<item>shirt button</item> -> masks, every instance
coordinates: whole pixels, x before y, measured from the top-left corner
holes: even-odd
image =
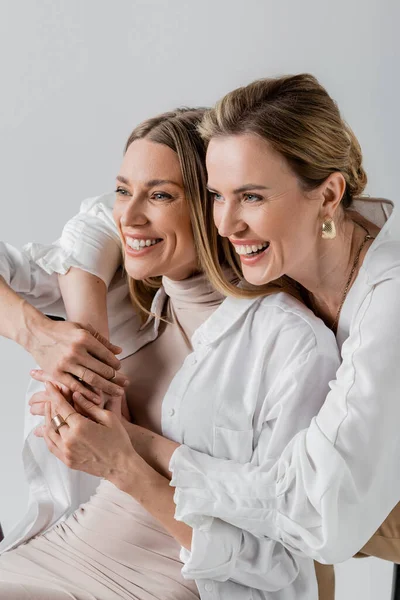
[[[213,585],[210,583],[206,583],[205,586],[205,591],[210,592],[214,591],[213,590]]]
[[[168,415],[172,417],[175,413],[175,410],[172,408],[170,408],[168,412]]]

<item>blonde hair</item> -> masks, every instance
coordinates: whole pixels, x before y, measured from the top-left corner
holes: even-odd
[[[135,128],[127,140],[125,152],[134,141],[145,138],[156,143],[164,144],[178,154],[186,198],[189,208],[195,246],[201,268],[214,288],[219,290],[225,295],[229,294],[241,297],[256,297],[285,289],[285,282],[278,282],[261,287],[249,286],[240,290],[223,272],[228,265],[239,280],[246,286],[241,272],[238,259],[229,242],[219,236],[213,220],[212,205],[206,185],[207,179],[205,163],[205,144],[199,133],[199,128],[206,109],[197,109],[181,108],[147,120]],[[142,280],[136,280],[128,276],[128,283],[132,302],[143,322],[148,318],[155,293],[162,286],[162,277],[153,277]]]
[[[280,153],[286,160],[305,191],[319,187],[332,172],[341,172],[346,182],[346,188],[342,200],[343,209],[350,208],[354,196],[358,196],[364,191],[367,181],[367,177],[362,165],[362,153],[357,139],[352,131],[342,118],[336,104],[314,76],[307,74],[261,79],[230,92],[218,102],[214,109],[207,111],[200,126],[199,130],[206,143],[213,137],[220,136],[253,133],[267,140],[274,150]]]

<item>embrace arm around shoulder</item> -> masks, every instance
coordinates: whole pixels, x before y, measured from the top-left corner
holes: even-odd
[[[115,194],[105,194],[94,198],[90,198],[82,202],[79,213],[70,219],[64,227],[60,238],[51,245],[30,244],[26,246],[33,260],[45,271],[50,274],[57,273],[61,275],[65,275],[72,266],[84,270],[101,279],[108,287],[117,269],[122,263],[121,242],[112,214],[112,210]]]
[[[400,276],[395,274],[373,287],[360,308],[353,324],[351,334],[342,349],[342,363],[321,410],[309,427],[297,433],[277,455],[260,463],[238,464],[233,461],[217,459],[183,446],[176,450],[171,460],[172,484],[176,486],[177,517],[194,526],[206,526],[214,518],[220,518],[244,530],[279,541],[291,551],[303,553],[321,562],[330,564],[346,560],[359,551],[381,524],[400,498],[400,480],[397,476],[400,453],[398,426],[400,419],[400,404],[398,400],[400,352],[399,336],[400,332]],[[317,368],[314,373],[316,386],[319,372]]]

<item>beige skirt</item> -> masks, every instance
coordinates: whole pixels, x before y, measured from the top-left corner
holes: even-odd
[[[179,558],[180,547],[176,540],[130,496],[104,480],[88,503],[84,504],[64,522],[55,526],[51,530],[0,556],[0,600],[198,600],[199,595],[195,581],[185,581],[181,574],[182,563]]]

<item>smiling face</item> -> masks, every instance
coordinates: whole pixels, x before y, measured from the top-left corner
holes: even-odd
[[[285,274],[297,279],[299,273],[309,258],[314,255],[321,239],[321,204],[311,192],[305,193],[283,156],[274,151],[266,141],[253,134],[213,137],[208,145],[207,156],[208,186],[214,199],[214,219],[220,235],[229,238],[240,258],[245,279],[256,286],[273,281]]]
[[[113,215],[121,236],[125,257],[125,268],[130,277],[137,280],[163,275],[175,280],[185,279],[195,272],[198,268],[188,205],[184,189],[181,170],[177,154],[167,146],[144,139],[134,140],[127,149],[117,178],[116,201],[114,206]]]

